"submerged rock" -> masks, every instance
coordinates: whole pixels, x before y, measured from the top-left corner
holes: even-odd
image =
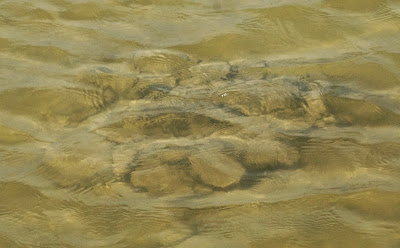
[[[385,1],[373,0],[325,0],[321,3],[326,6],[341,10],[348,11],[364,12],[371,11],[384,7],[385,3]]]
[[[127,246],[136,247],[150,248],[155,247],[176,247],[176,245],[191,237],[195,231],[194,227],[184,221],[185,215],[185,211],[174,208],[160,207],[146,206],[144,209],[137,209],[130,214],[131,215],[123,217],[124,224],[120,225],[124,228],[118,232],[124,234],[124,244],[130,244]],[[133,220],[126,223],[126,219]]]
[[[192,172],[194,176],[198,176],[201,180],[203,182],[208,185],[219,188],[225,188],[238,183],[243,175],[245,171],[241,164],[228,156],[223,154],[210,152],[201,152],[203,153],[196,154],[189,157],[190,163],[191,161]]]
[[[35,118],[41,121],[48,122],[54,124],[66,126],[73,126],[84,120],[88,117],[104,109],[112,100],[109,96],[104,94],[100,91],[75,88],[59,88],[40,89],[32,88],[21,88],[19,89],[5,91],[0,93],[0,109],[19,115],[23,115]]]
[[[249,81],[222,89],[220,93],[212,98],[213,102],[224,107],[233,108],[245,115],[252,116],[265,115],[270,114],[282,119],[302,116],[307,112],[303,109],[306,103],[304,99],[301,97],[300,92],[296,86],[284,81],[252,80],[254,81]]]
[[[332,139],[324,139],[314,138],[309,140],[301,146],[301,162],[305,169],[318,174],[326,176],[337,176],[337,174],[350,172],[362,166],[365,166],[367,157],[369,153],[369,147],[344,138]]]
[[[7,145],[21,143],[26,142],[35,141],[35,139],[31,134],[5,126],[4,126],[0,124],[0,144],[5,144]]]
[[[226,106],[237,109],[241,113],[245,115],[262,115],[268,113],[262,99],[260,97],[243,92],[235,91],[225,91],[219,95],[214,97],[213,101],[216,103],[221,105],[225,107]]]
[[[173,166],[169,166],[164,164],[156,167],[150,166],[144,166],[132,172],[130,179],[133,186],[139,188],[144,188],[148,192],[153,195],[176,194],[183,194],[192,193],[192,179],[186,174],[184,170],[177,168]]]
[[[137,135],[144,135],[149,137],[158,138],[185,137],[189,136],[198,137],[204,137],[209,136],[215,133],[233,133],[241,129],[238,125],[226,121],[215,119],[211,117],[200,114],[192,113],[167,113],[154,116],[148,116],[142,117],[142,116],[127,118],[102,128],[100,130],[107,133],[109,138],[118,141],[123,141],[131,138]]]
[[[188,74],[181,80],[179,82],[180,85],[192,85],[209,83],[209,82],[217,80],[225,80],[229,79],[229,75],[231,66],[225,62],[211,62],[207,63],[200,63],[189,68]]]
[[[304,117],[304,121],[315,123],[324,126],[330,121],[328,121],[331,115],[327,110],[323,100],[323,94],[324,82],[310,82],[312,83],[305,82],[297,82],[296,84],[300,91],[300,96],[305,100],[304,108],[307,113]]]
[[[60,64],[60,65],[69,66],[75,62],[77,56],[69,53],[69,52],[55,46],[45,46],[23,45],[19,45],[13,47],[12,51],[17,54],[21,55],[29,59],[42,62]]]
[[[61,137],[62,142],[58,142],[48,148],[45,153],[43,163],[41,170],[41,174],[62,187],[85,187],[108,180],[113,176],[112,162],[111,144],[105,141],[96,135],[85,133],[78,133],[71,136],[67,136]]]
[[[191,195],[195,194],[202,195],[211,193],[213,188],[216,190],[226,188],[238,184],[245,172],[245,170],[240,163],[223,152],[215,149],[219,146],[207,143],[205,144],[193,144],[187,147],[181,146],[168,146],[163,148],[152,145],[142,150],[144,154],[136,161],[137,165],[131,173],[130,178],[132,185],[136,188],[141,188],[151,195]]]
[[[136,89],[135,88],[138,82],[138,78],[130,76],[119,75],[108,73],[83,72],[85,73],[78,74],[75,79],[78,83],[97,87],[103,90],[108,90],[112,92],[115,96],[114,97],[130,99],[139,99],[134,97]],[[132,94],[134,95],[132,98]]]
[[[183,53],[167,50],[145,50],[134,53],[133,57],[130,63],[131,71],[142,74],[171,74],[178,75],[185,72],[194,61],[187,55]]]
[[[118,15],[109,9],[104,8],[103,9],[101,4],[89,3],[78,3],[70,5],[69,5],[66,10],[60,13],[60,17],[69,20],[93,20],[106,19],[110,18],[115,17]]]
[[[260,80],[265,79],[268,77],[269,73],[269,68],[266,61],[264,60],[250,61],[252,60],[239,60],[237,61],[232,61],[228,64],[232,65],[231,72],[228,76],[232,78],[244,80]]]
[[[165,93],[169,91],[171,86],[175,85],[175,79],[168,77],[164,78],[156,77],[146,77],[142,78],[130,75],[122,75],[106,73],[83,73],[76,78],[76,81],[79,83],[94,86],[98,88],[102,91],[112,95],[115,99],[136,100],[146,98],[152,98],[153,95]]]
[[[261,141],[259,142],[255,141],[249,143],[245,145],[239,153],[239,158],[242,163],[247,169],[252,170],[282,169],[285,169],[293,167],[297,164],[300,157],[300,155],[297,149],[293,147],[277,141]]]
[[[399,164],[400,160],[400,143],[398,142],[382,142],[384,143],[370,144],[369,145],[369,152],[366,160],[366,164],[374,167],[381,166],[379,167],[384,167],[386,169],[397,168]]]
[[[188,151],[184,149],[158,149],[156,153],[147,154],[142,156],[138,161],[139,165],[130,175],[130,180],[133,186],[137,188],[142,188],[151,195],[187,194],[193,193],[192,189],[195,183],[189,173],[190,165],[187,159]]]
[[[400,126],[400,115],[380,106],[373,102],[369,100],[361,99],[354,99],[336,96],[332,94],[327,94],[323,96],[323,100],[328,112],[335,116],[338,124],[347,126],[351,125],[364,126],[376,126],[393,125]]]
[[[211,237],[207,235],[196,235],[194,236],[189,238],[175,247],[180,248],[209,248],[222,247],[241,248],[245,247],[242,241],[236,240],[223,239],[216,237]]]

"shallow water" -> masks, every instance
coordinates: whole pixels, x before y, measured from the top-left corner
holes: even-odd
[[[218,0],[106,0],[102,1],[62,0],[13,1],[0,0],[0,247],[246,247],[400,247],[400,0],[283,0],[226,1]]]

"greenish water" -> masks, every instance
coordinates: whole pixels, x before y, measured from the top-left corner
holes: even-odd
[[[277,247],[400,247],[400,0],[321,0],[285,1],[262,0],[247,1],[231,0],[106,0],[102,1],[60,0],[14,1],[0,0],[0,247],[141,247],[176,247],[180,248],[237,247],[252,248]]]

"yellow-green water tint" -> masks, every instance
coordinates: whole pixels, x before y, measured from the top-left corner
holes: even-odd
[[[106,0],[102,1],[64,0],[11,1],[1,0],[0,5],[0,247],[74,248],[79,247],[143,248],[164,247],[193,248],[238,247],[242,248],[321,247],[400,247],[400,2],[396,0],[333,0],[283,1],[261,0],[248,1],[230,0]]]

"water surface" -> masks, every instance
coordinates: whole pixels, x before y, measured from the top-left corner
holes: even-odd
[[[400,247],[400,0],[256,0],[252,1],[226,0],[106,0],[102,1],[62,0],[13,1],[0,0],[0,247],[179,247],[363,247]]]

